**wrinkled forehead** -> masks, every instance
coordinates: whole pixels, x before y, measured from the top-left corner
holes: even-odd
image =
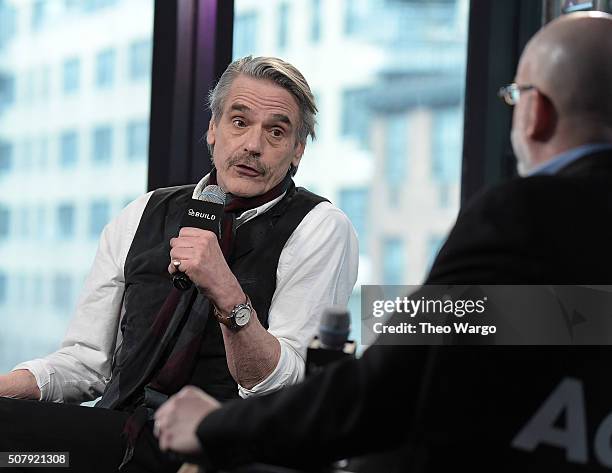
[[[223,113],[228,113],[234,111],[240,111],[253,114],[262,115],[286,116],[292,124],[296,125],[299,117],[299,107],[296,98],[286,89],[268,79],[259,79],[241,75],[234,80],[230,88]]]

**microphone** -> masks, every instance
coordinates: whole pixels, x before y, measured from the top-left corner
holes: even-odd
[[[350,316],[349,312],[346,308],[338,306],[332,306],[325,309],[322,316],[317,335],[308,348],[306,364],[306,376],[310,376],[324,369],[325,366],[336,361],[349,358],[354,358],[355,354],[356,344],[348,339],[350,331]]]
[[[185,227],[193,227],[211,231],[220,239],[221,233],[221,224],[224,212],[225,193],[219,186],[213,185],[207,185],[200,194],[197,199],[192,199],[188,206],[182,219],[179,229]],[[178,271],[173,276],[173,285],[178,289],[183,291],[192,287],[193,283],[185,273]]]

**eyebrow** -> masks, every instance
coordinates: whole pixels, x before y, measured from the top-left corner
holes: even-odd
[[[252,110],[247,106],[243,104],[237,103],[231,105],[230,110],[231,111],[249,112]]]
[[[291,119],[290,121],[289,117],[283,114],[275,114],[271,117],[274,121],[278,121],[286,124],[290,126],[292,126]]]
[[[283,114],[273,114],[271,118],[273,122],[279,122],[287,124],[291,128],[293,125],[290,119],[287,115]],[[238,111],[243,113],[247,113],[252,112],[251,108],[244,104],[239,103],[235,103],[230,106],[230,111]]]

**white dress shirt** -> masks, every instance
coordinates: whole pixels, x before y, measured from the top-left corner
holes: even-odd
[[[277,271],[277,285],[271,301],[268,318],[269,332],[279,340],[281,348],[280,360],[273,372],[263,381],[250,389],[238,387],[240,397],[271,392],[301,380],[304,375],[307,346],[316,332],[322,312],[328,305],[346,305],[357,277],[358,261],[358,243],[354,228],[345,214],[328,202],[321,202],[307,214],[288,240],[280,255]],[[40,400],[56,402],[81,402],[94,399],[101,394],[110,378],[112,360],[121,343],[119,321],[124,312],[123,301],[125,283],[124,272],[125,261],[146,205],[152,193],[150,192],[132,202],[103,229],[94,263],[77,303],[76,310],[60,349],[48,356],[19,364],[14,369],[27,369],[34,375],[41,392]],[[238,226],[268,210],[280,200],[280,197],[257,208],[245,212],[237,218]],[[208,175],[197,184],[194,194],[194,199],[208,181]]]

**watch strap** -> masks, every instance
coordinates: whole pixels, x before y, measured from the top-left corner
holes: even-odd
[[[226,316],[220,311],[213,302],[213,310],[215,318],[221,323],[226,326],[234,330],[242,328],[236,324],[235,319],[236,314],[239,310],[243,308],[248,308],[252,315],[253,310],[254,310],[249,296],[245,294],[246,300],[244,303],[240,303],[234,306],[231,312]]]

